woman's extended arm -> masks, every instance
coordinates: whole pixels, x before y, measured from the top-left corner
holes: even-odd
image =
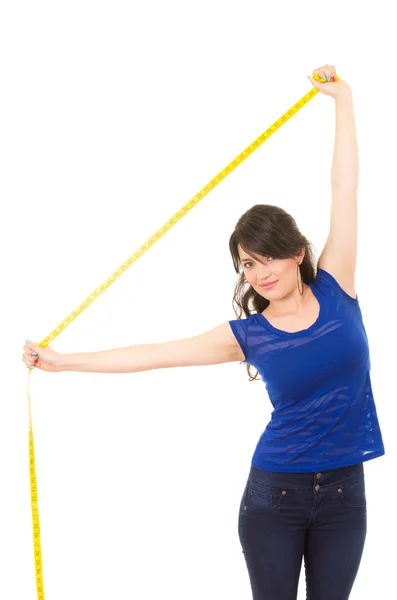
[[[358,179],[359,173],[358,147],[354,114],[352,94],[350,90],[346,90],[345,93],[335,98],[336,122],[335,142],[333,160],[331,174],[331,183],[333,189],[344,189],[353,190],[358,187]]]
[[[244,360],[244,355],[227,321],[226,322],[208,331],[193,337],[152,344],[140,344],[97,352],[66,354],[59,354],[55,364],[57,371],[69,371],[115,373],[132,373],[163,368],[208,365]]]

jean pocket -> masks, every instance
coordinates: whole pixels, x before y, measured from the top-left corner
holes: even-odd
[[[338,490],[338,494],[343,504],[352,509],[361,509],[365,508],[367,503],[366,498],[365,483],[364,479],[350,483],[342,484]]]
[[[260,511],[268,511],[273,509],[279,504],[286,493],[283,489],[266,485],[251,479],[248,483],[245,498],[245,506],[251,510]]]

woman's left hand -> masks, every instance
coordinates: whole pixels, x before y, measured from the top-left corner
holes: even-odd
[[[317,88],[319,92],[332,97],[335,99],[345,95],[351,94],[351,90],[348,84],[344,80],[340,79],[337,81],[335,80],[336,74],[336,70],[334,66],[326,65],[318,69],[313,70],[313,75],[317,75],[326,82],[319,82],[311,76],[309,79],[313,86]]]

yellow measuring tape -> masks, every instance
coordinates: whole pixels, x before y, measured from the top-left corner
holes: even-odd
[[[319,92],[318,88],[313,88],[275,122],[209,182],[126,260],[99,286],[80,304],[46,337],[38,345],[43,348],[47,346],[120,276],[155,243],[228,175],[286,122],[313,98]],[[29,369],[28,382],[29,432],[30,478],[31,484],[31,503],[33,527],[34,550],[37,592],[39,600],[44,600],[44,594],[42,570],[42,562],[40,536],[40,527],[35,466],[34,443],[31,411],[30,390],[30,379],[31,369]],[[319,76],[313,74],[313,78],[320,82],[325,83]],[[336,75],[336,81],[341,79]]]

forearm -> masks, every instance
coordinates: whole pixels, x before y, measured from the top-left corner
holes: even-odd
[[[109,373],[130,373],[144,371],[154,368],[153,361],[153,352],[154,344],[142,344],[96,352],[65,354],[61,354],[57,366],[60,371],[94,372]]]
[[[340,97],[335,99],[336,121],[335,143],[331,175],[331,184],[333,188],[354,189],[358,187],[358,147],[355,123],[352,94],[350,92]]]

